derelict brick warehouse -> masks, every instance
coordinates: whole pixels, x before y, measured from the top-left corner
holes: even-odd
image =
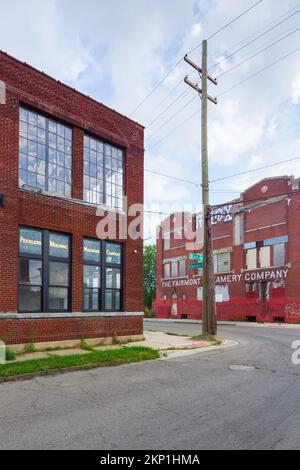
[[[109,240],[99,239],[96,233],[97,224],[108,214],[113,218],[125,212],[123,196],[127,196],[127,205],[143,203],[144,131],[143,127],[103,105],[0,51],[0,79],[6,86],[6,103],[0,105],[0,194],[4,195],[0,209],[0,336],[9,344],[88,338],[104,338],[112,336],[133,336],[142,334],[143,240],[123,239],[118,230]],[[104,208],[106,213],[96,215],[97,207]]]
[[[300,323],[300,178],[284,176],[264,179],[246,190],[238,199],[214,208],[212,214],[212,228],[217,309],[218,320],[243,320],[265,322]],[[157,316],[163,318],[200,319],[202,315],[202,269],[188,269],[194,261],[189,261],[190,253],[201,253],[203,245],[202,230],[202,217],[190,216],[199,235],[197,245],[190,247],[185,244],[190,240],[183,232],[184,224],[182,214],[176,214],[170,219],[166,219],[159,228],[160,237],[157,241],[157,295],[155,306]]]

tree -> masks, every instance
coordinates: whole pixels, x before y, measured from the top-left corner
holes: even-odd
[[[149,245],[144,247],[144,306],[150,308],[151,308],[156,295],[156,245]]]

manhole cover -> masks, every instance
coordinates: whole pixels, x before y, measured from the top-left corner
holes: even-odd
[[[255,367],[253,366],[237,365],[231,365],[229,368],[230,370],[235,371],[250,371],[255,370]]]

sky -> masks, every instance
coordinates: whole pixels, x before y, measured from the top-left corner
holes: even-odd
[[[201,183],[201,140],[200,101],[196,94],[184,84],[183,79],[188,74],[191,80],[200,83],[196,73],[183,60],[174,68],[184,55],[256,2],[251,0],[131,0],[26,0],[0,0],[0,49],[26,62],[102,102],[146,126],[145,137],[145,168],[197,183]],[[300,3],[295,0],[264,0],[245,15],[208,41],[208,62],[213,76],[224,75],[219,78],[217,87],[210,85],[209,92],[214,96],[219,96],[218,105],[209,104],[209,144],[210,180],[220,178],[300,156],[300,50],[274,66],[224,94],[222,93],[300,46]],[[146,210],[165,213],[181,210],[201,210],[201,188],[145,172],[145,200]],[[222,181],[211,185],[211,204],[218,204],[238,197],[240,192],[263,178],[281,175],[300,176],[300,159]],[[154,242],[155,228],[163,216],[146,214],[145,233],[148,243]],[[150,97],[132,114],[138,105],[173,68],[174,69]],[[189,55],[194,62],[201,63],[201,46]],[[229,72],[229,69],[263,49],[268,49]],[[249,45],[231,56],[235,51],[251,41]]]

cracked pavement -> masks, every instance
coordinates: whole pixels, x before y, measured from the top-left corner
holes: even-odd
[[[225,338],[240,341],[238,346],[162,361],[154,361],[111,368],[103,368],[50,377],[42,377],[31,381],[0,384],[0,449],[154,449],[298,449],[300,445],[300,407],[299,403],[300,385],[300,366],[294,366],[290,360],[293,352],[291,345],[294,340],[300,340],[300,329],[242,327],[244,326],[221,326],[219,335]],[[195,335],[199,333],[200,326],[196,324],[168,324],[156,322],[145,322],[145,327],[153,330]],[[255,370],[243,371],[229,371],[230,365],[254,366]]]

